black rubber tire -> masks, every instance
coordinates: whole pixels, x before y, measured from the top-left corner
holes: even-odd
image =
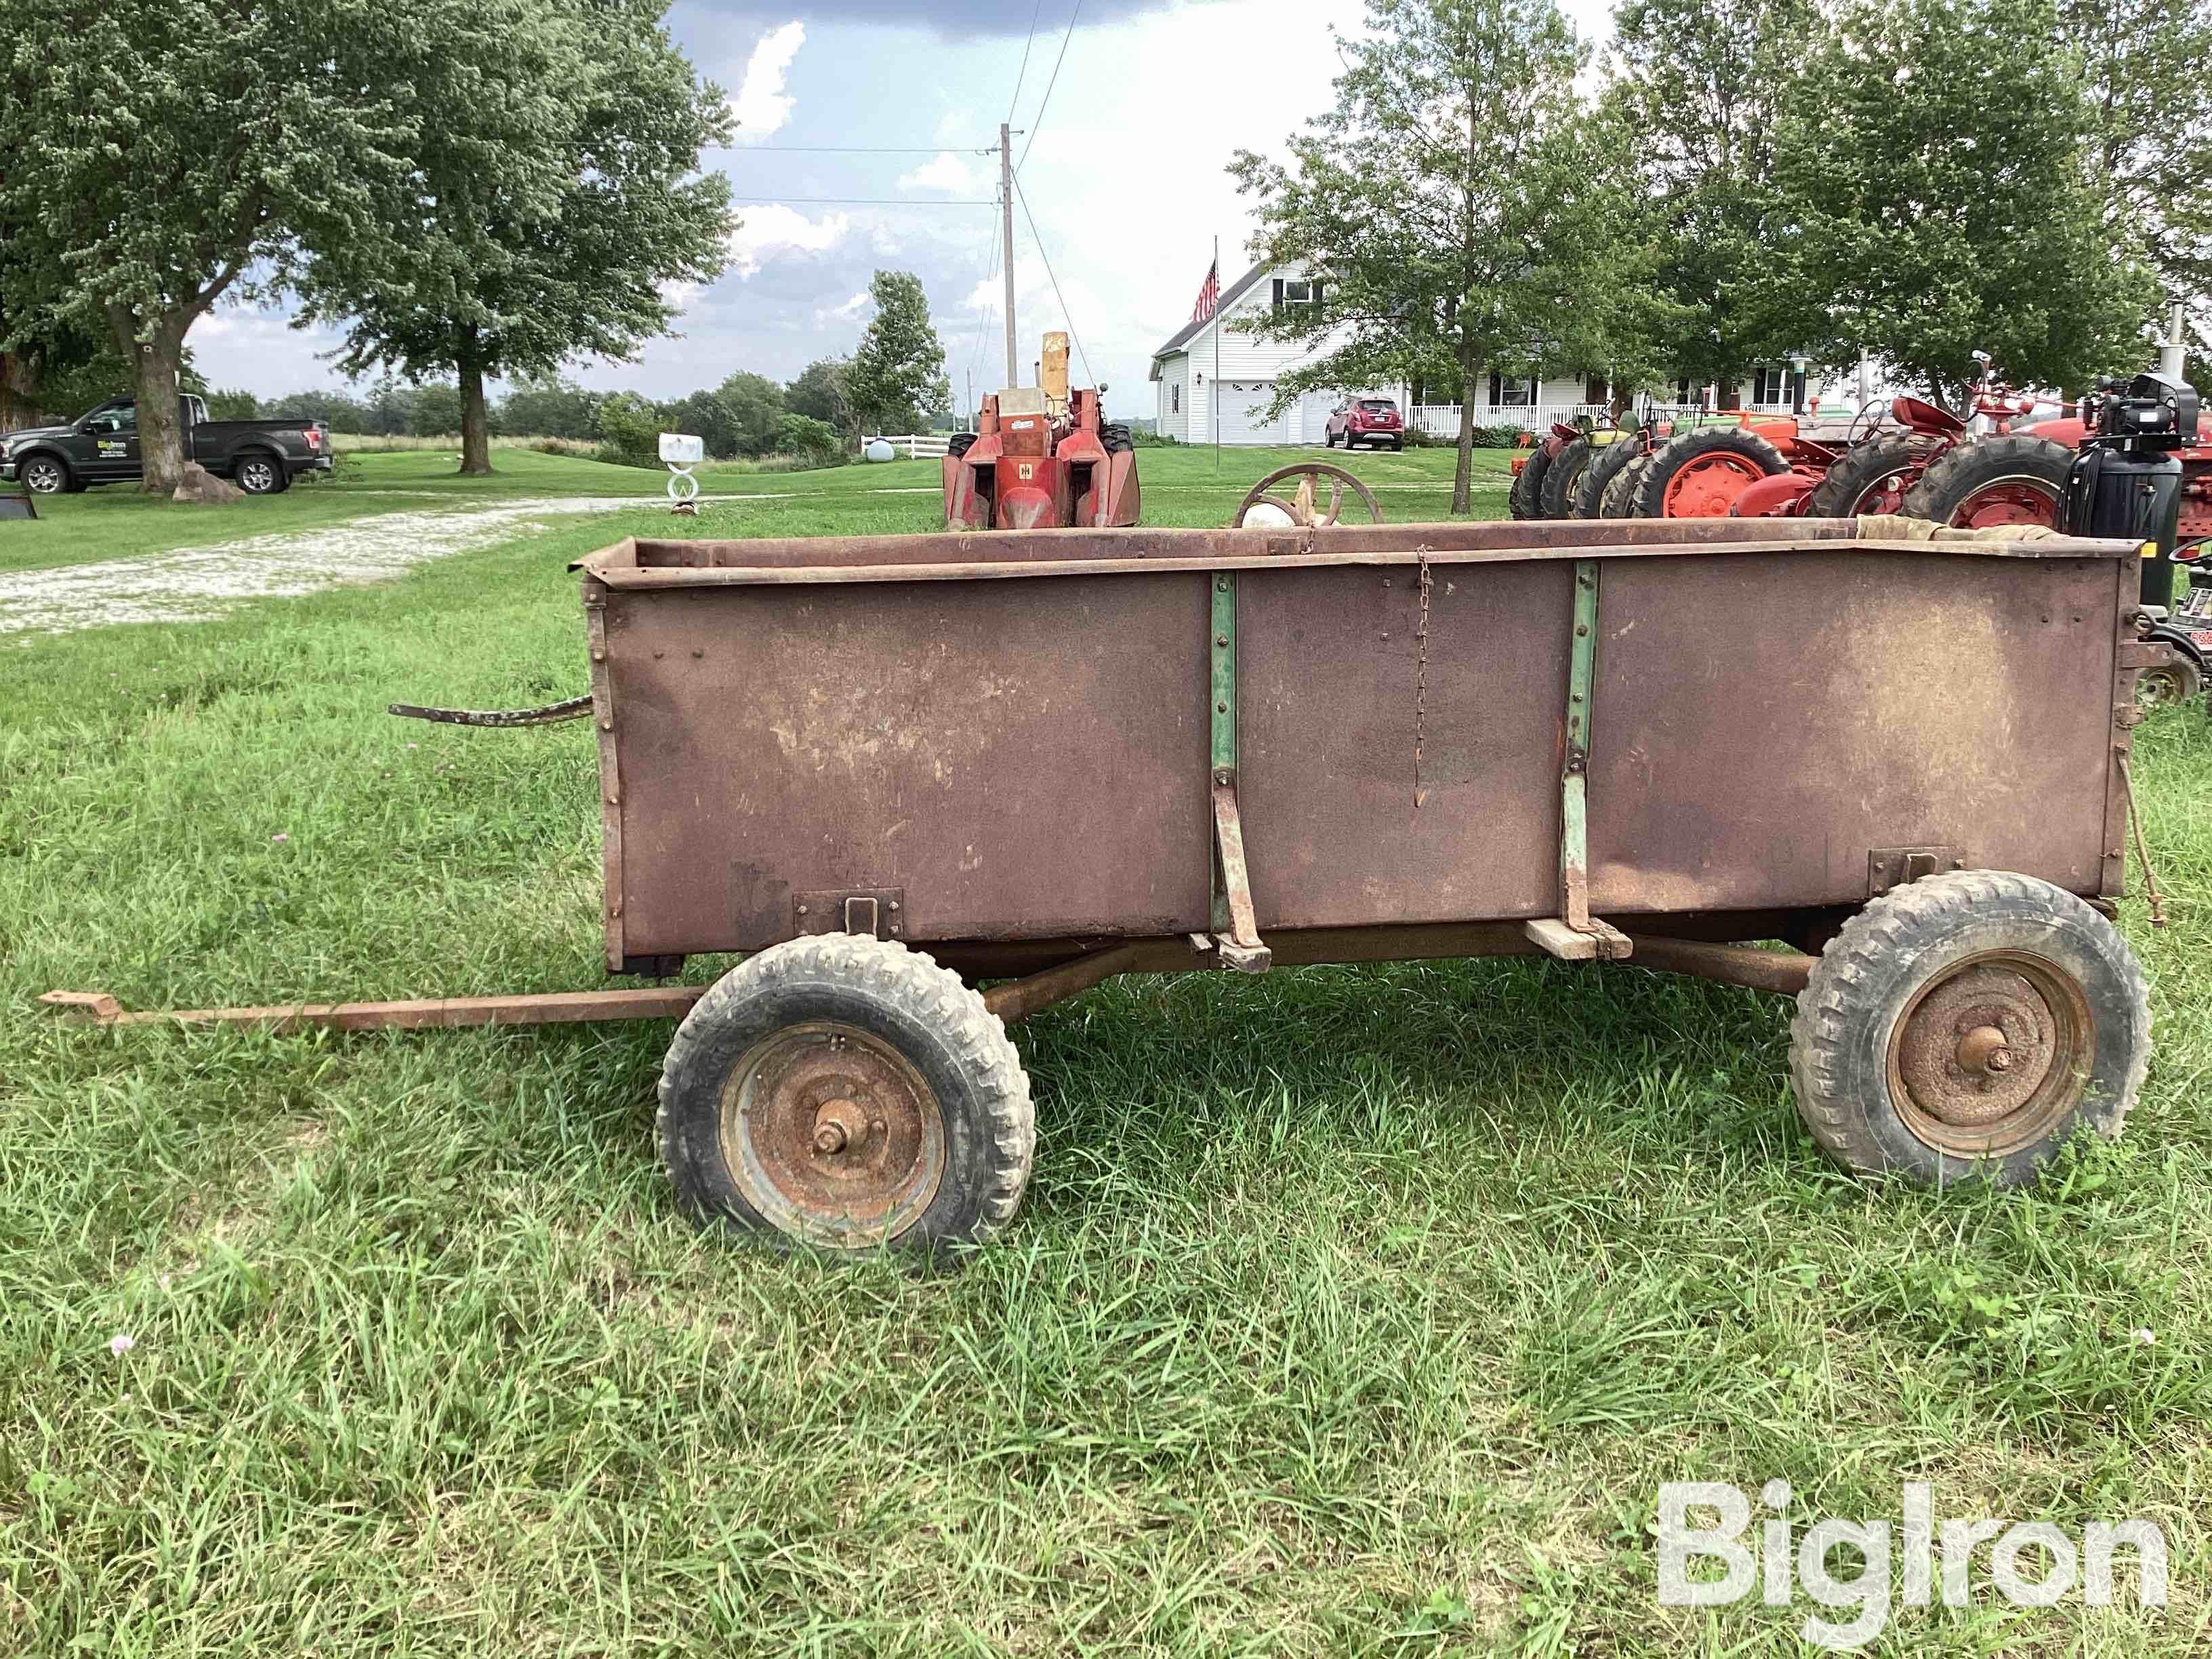
[[[2149,668],[2138,673],[2136,685],[2137,702],[2145,708],[2170,707],[2189,702],[2204,692],[2207,665],[2203,655],[2185,632],[2165,628],[2154,628],[2145,636],[2148,641],[2168,647],[2181,660],[2170,671]]]
[[[1605,520],[1626,520],[1634,516],[1632,504],[1637,489],[1652,459],[1652,452],[1634,455],[1614,474],[1605,488],[1601,501],[1599,517]]]
[[[1508,501],[1509,514],[1514,520],[1525,520],[1532,516],[1526,505],[1525,495],[1528,467],[1525,462],[1521,471],[1511,474],[1509,486]]]
[[[1604,492],[1615,477],[1638,457],[1640,444],[1637,433],[1624,433],[1605,446],[1597,447],[1592,459],[1577,483],[1571,515],[1576,519],[1594,520],[1601,517]]]
[[[1393,440],[1391,446],[1391,449],[1394,453],[1402,453],[1405,447],[1405,441],[1402,436]]]
[[[270,495],[283,493],[290,485],[290,477],[283,459],[272,452],[259,447],[241,451],[233,463],[233,483],[247,495]],[[266,463],[269,483],[259,486],[247,482],[249,476],[257,476],[248,471],[257,463]]]
[[[31,456],[19,468],[22,487],[29,495],[50,496],[80,492],[85,486],[64,459],[58,456],[41,454]],[[33,468],[50,469],[48,475],[56,480],[47,487],[40,488],[32,483],[31,472]]]
[[[2051,440],[2025,434],[1990,435],[1960,443],[1929,465],[1903,504],[1903,514],[1950,526],[1971,497],[1991,486],[2016,478],[2028,482],[2050,496],[2051,513],[2045,523],[2056,524],[2075,451]]]
[[[830,1250],[881,1248],[875,1239],[850,1243],[778,1231],[745,1198],[725,1158],[721,1133],[723,1086],[753,1045],[794,1024],[824,1019],[857,1027],[892,1048],[916,1069],[935,1098],[945,1134],[945,1164],[937,1190],[923,1212],[890,1242],[893,1248],[926,1251],[941,1244],[980,1242],[1008,1224],[1018,1208],[1034,1163],[1035,1123],[1029,1080],[1004,1027],[978,993],[928,957],[897,943],[859,935],[832,933],[793,939],[750,957],[717,981],[684,1018],[668,1050],[659,1085],[658,1127],[662,1156],[682,1209],[700,1224],[734,1226],[786,1247],[812,1242]]]
[[[1851,518],[1873,509],[1860,504],[1881,482],[1920,462],[1935,446],[1936,441],[1910,431],[1885,434],[1851,447],[1832,465],[1808,496],[1802,516],[1820,518]]]
[[[2086,1127],[2108,1138],[2117,1134],[2143,1082],[2152,1048],[2148,988],[2133,951],[2112,924],[2078,897],[2041,880],[2006,872],[1948,872],[1898,888],[1869,902],[1826,946],[1797,1000],[1790,1062],[1799,1113],[1815,1140],[1835,1160],[1860,1174],[1894,1173],[1929,1187],[1984,1178],[2008,1188],[2031,1182],[2070,1135]],[[2087,1084],[2080,1097],[2043,1139],[2000,1158],[1969,1159],[1921,1139],[1901,1115],[1890,1091],[1889,1057],[1892,1032],[1921,992],[1953,965],[1991,950],[2032,955],[2073,981],[2083,994],[2094,1027]]]
[[[1541,497],[1544,478],[1555,459],[1540,441],[1531,452],[1516,485],[1519,504],[1514,510],[1514,517],[1525,520],[1537,520],[1543,517]]]
[[[1109,453],[1128,452],[1133,448],[1133,441],[1128,427],[1119,423],[1109,423],[1101,427],[1101,447]]]
[[[1722,426],[1688,433],[1670,439],[1656,449],[1638,480],[1632,496],[1631,517],[1655,519],[1664,516],[1668,487],[1691,463],[1719,452],[1735,455],[1759,467],[1765,477],[1778,476],[1790,470],[1788,462],[1773,443],[1745,428]]]
[[[949,456],[957,459],[963,457],[971,449],[977,440],[977,434],[963,432],[953,434],[948,441],[947,452]]]
[[[1564,520],[1573,516],[1573,500],[1581,478],[1591,463],[1594,451],[1589,436],[1582,436],[1565,443],[1546,472],[1541,484],[1540,505],[1542,517],[1548,520]]]

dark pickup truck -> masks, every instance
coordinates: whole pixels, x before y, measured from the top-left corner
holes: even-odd
[[[77,492],[90,485],[137,480],[143,475],[135,399],[122,397],[103,403],[69,426],[24,429],[0,434],[0,482],[19,482],[33,495]],[[187,394],[179,398],[185,458],[255,495],[282,492],[302,472],[331,470],[333,461],[328,434],[321,423],[287,420],[212,422],[201,397]]]

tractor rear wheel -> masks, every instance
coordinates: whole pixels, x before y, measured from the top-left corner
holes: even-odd
[[[2054,526],[2057,521],[2066,480],[2076,452],[2051,440],[2024,434],[1991,435],[1959,445],[1931,464],[1903,501],[1903,514],[1955,528],[1984,528],[2008,526]]]
[[[1623,434],[1597,450],[1577,484],[1571,515],[1577,519],[1593,520],[1600,518],[1605,493],[1614,477],[1638,458],[1640,447],[1637,434]]]
[[[1513,492],[1509,497],[1509,505],[1516,519],[1533,520],[1543,518],[1541,493],[1544,478],[1555,459],[1540,442],[1531,453],[1516,482]]]
[[[1544,475],[1540,495],[1541,516],[1549,520],[1563,520],[1573,516],[1572,503],[1581,478],[1589,465],[1594,453],[1591,440],[1585,435],[1565,443]]]
[[[1633,499],[1633,516],[1643,518],[1717,518],[1727,516],[1729,505],[1753,482],[1790,471],[1789,464],[1774,444],[1744,428],[1723,427],[1690,433],[1673,439],[1656,451],[1638,483]]]
[[[1603,490],[1598,517],[1607,520],[1621,520],[1634,517],[1633,502],[1643,476],[1648,471],[1656,452],[1647,452],[1633,457],[1615,473]]]
[[[1889,433],[1850,448],[1831,466],[1807,499],[1804,517],[1843,518],[1901,512],[1903,501],[1936,446],[1936,441],[1915,433]]]

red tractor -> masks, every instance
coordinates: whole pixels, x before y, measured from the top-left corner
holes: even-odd
[[[1067,387],[1066,335],[1047,335],[1039,388],[1009,388],[983,400],[976,433],[956,434],[943,463],[945,513],[947,529],[1030,529],[1066,527],[1127,527],[1138,523],[1141,501],[1132,440],[1127,427],[1103,422],[1099,391]]]

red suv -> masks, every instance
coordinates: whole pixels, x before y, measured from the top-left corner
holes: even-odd
[[[1364,442],[1378,447],[1386,442],[1395,451],[1404,447],[1404,429],[1395,402],[1387,398],[1361,398],[1337,410],[1328,420],[1324,446],[1334,448],[1340,442],[1348,450]]]

